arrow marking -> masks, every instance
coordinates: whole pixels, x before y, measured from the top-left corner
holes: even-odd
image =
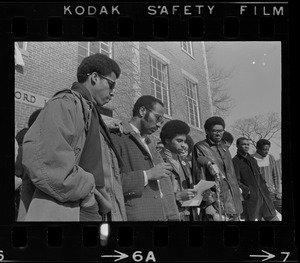
[[[115,262],[123,259],[128,257],[128,255],[119,251],[115,250],[113,251],[116,253],[118,253],[118,255],[103,255],[100,257],[114,257],[117,258],[113,261]]]
[[[263,261],[268,260],[275,257],[276,256],[266,251],[262,250],[262,252],[266,253],[268,255],[250,255],[250,257],[267,257],[261,261]]]

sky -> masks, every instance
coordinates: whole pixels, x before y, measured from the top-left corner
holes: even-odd
[[[206,44],[214,47],[210,53],[212,61],[219,67],[221,67],[231,72],[231,75],[227,82],[230,94],[234,101],[234,107],[231,111],[228,117],[224,118],[227,126],[228,127],[240,118],[244,118],[253,117],[261,114],[265,116],[271,112],[281,113],[281,43],[277,41],[269,42],[246,42],[209,42]],[[277,160],[279,157],[279,153],[281,153],[280,139],[271,144],[270,152]],[[233,144],[231,147],[231,153],[236,153],[236,148]]]

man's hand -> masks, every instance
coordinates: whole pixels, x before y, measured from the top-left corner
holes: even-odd
[[[95,196],[94,193],[90,193],[88,196],[83,199],[81,203],[81,207],[89,207],[93,206],[96,202]]]
[[[203,199],[201,200],[208,202],[214,202],[216,198],[215,195],[215,193],[209,189],[207,190],[206,190],[202,193]]]
[[[193,198],[197,195],[197,190],[191,189],[184,189],[183,191],[179,192],[176,193],[176,200],[181,201],[185,201],[189,200]]]
[[[123,126],[121,121],[117,120],[113,120],[115,119],[111,120],[106,120],[105,123],[107,126],[110,132],[118,133],[122,134],[123,132]]]
[[[99,188],[99,192],[96,188],[95,191],[95,196],[97,201],[99,205],[99,210],[104,214],[105,214],[111,211],[112,205],[111,199],[109,195],[106,191],[104,187],[100,189]]]
[[[158,179],[169,177],[173,168],[172,168],[171,164],[163,162],[161,163],[156,165],[152,168],[146,171],[146,173],[148,180],[160,180]]]
[[[81,202],[80,206],[83,207],[90,207],[94,205],[96,201],[94,194],[95,189],[95,185],[94,185],[90,192]]]

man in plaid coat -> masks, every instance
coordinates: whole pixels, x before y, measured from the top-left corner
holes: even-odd
[[[152,142],[148,136],[158,130],[163,123],[164,107],[163,103],[155,97],[148,95],[140,97],[136,102],[133,109],[133,116],[129,122],[123,124],[123,133],[119,135],[115,134],[111,135],[117,150],[121,156],[124,164],[121,171],[121,178],[125,203],[126,212],[128,221],[156,221],[179,220],[179,214],[176,203],[170,178],[171,165],[164,162],[162,158],[156,149],[156,145]]]

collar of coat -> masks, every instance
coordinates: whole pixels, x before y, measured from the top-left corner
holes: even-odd
[[[133,130],[133,129],[129,122],[124,122],[123,125],[123,133],[125,134],[129,134],[135,136],[139,135]],[[146,136],[145,141],[148,145],[149,144],[151,143],[151,139],[147,136]]]
[[[217,144],[211,140],[207,137],[203,142],[206,142],[210,148],[211,147],[213,146],[222,148],[224,152],[226,152],[228,148],[224,145],[222,141],[221,142]]]
[[[237,153],[237,157],[239,157],[239,159],[243,159],[250,160],[254,158],[248,153],[247,152],[246,156],[242,155],[238,150]]]

